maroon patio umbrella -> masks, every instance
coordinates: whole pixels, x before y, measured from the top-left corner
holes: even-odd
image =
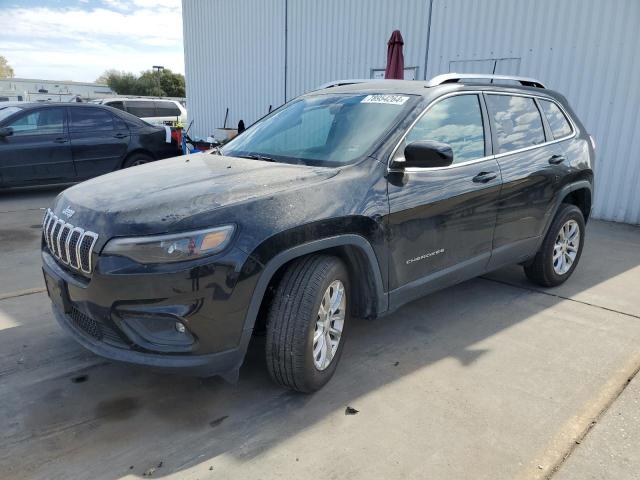
[[[388,42],[387,59],[387,63],[385,71],[385,79],[404,79],[404,65],[403,46],[404,42],[401,34],[399,30],[394,30]]]

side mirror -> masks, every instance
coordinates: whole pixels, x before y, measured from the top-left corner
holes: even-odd
[[[13,135],[13,128],[11,127],[4,127],[0,128],[0,137],[4,138],[5,137]]]
[[[446,167],[452,164],[454,158],[452,149],[450,145],[445,143],[434,141],[417,141],[408,144],[404,150],[404,154],[405,162],[397,166],[404,166],[404,168],[416,167],[421,168]]]

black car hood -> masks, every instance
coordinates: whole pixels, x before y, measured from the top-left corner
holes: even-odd
[[[200,227],[204,225],[190,225],[189,218],[203,218],[202,214],[260,197],[273,195],[284,190],[299,188],[330,178],[338,172],[334,169],[271,162],[207,154],[194,154],[150,163],[108,174],[83,182],[64,191],[56,200],[55,213],[74,225],[108,236],[137,235],[175,231],[189,227]],[[68,207],[74,211],[70,219],[60,213]]]

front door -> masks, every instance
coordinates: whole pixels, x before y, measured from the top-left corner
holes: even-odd
[[[52,182],[75,181],[75,172],[72,160],[64,107],[44,107],[28,111],[8,122],[4,127],[10,127],[12,131],[11,135],[0,137],[0,181],[4,184],[32,184]]]
[[[500,170],[496,160],[490,157],[490,132],[482,97],[476,93],[460,93],[436,101],[410,130],[394,155],[402,157],[405,144],[421,140],[434,140],[446,143],[452,147],[454,158],[452,166],[426,169],[410,168],[389,174],[388,183],[390,214],[388,218],[390,262],[390,303],[392,308],[437,288],[455,283],[484,272],[491,254],[497,204],[501,186]]]

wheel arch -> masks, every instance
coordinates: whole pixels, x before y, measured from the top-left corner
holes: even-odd
[[[157,160],[156,156],[150,151],[144,148],[140,147],[139,147],[127,153],[124,157],[120,162],[118,169],[122,169],[129,158],[130,158],[134,155],[139,154],[143,154],[149,156],[152,160]]]
[[[592,204],[592,192],[590,184],[587,181],[588,186],[583,185],[577,186],[564,194],[561,203],[568,203],[577,206],[582,211],[584,218],[586,224],[590,215]]]
[[[284,271],[292,262],[304,256],[321,253],[333,255],[339,257],[345,264],[349,273],[351,288],[351,293],[354,300],[351,304],[352,314],[363,317],[374,317],[386,311],[388,307],[388,299],[384,289],[381,270],[376,256],[370,243],[362,236],[355,234],[344,234],[312,241],[292,247],[274,256],[265,266],[258,280],[252,296],[245,321],[244,330],[253,329],[259,317],[264,317],[263,313],[269,303],[269,289],[276,284]]]

